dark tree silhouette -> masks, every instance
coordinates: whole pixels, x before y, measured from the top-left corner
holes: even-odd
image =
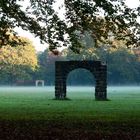
[[[9,29],[13,31],[13,27],[19,26],[26,30],[27,30],[39,37],[40,37],[41,41],[48,43],[51,50],[55,49],[62,46],[69,46],[73,51],[78,52],[80,47],[83,47],[79,41],[75,32],[78,31],[82,34],[85,30],[91,33],[95,41],[99,41],[103,42],[108,37],[108,33],[111,32],[115,38],[120,39],[126,39],[128,47],[131,44],[138,46],[139,41],[140,25],[137,21],[137,17],[140,16],[140,7],[135,9],[131,9],[127,7],[123,0],[64,0],[64,6],[66,11],[64,20],[60,19],[53,6],[55,0],[29,0],[29,5],[24,12],[21,6],[17,0],[0,0],[0,32],[1,44],[5,43],[8,37],[6,34],[6,30]],[[22,0],[26,3],[28,1]],[[101,13],[102,11],[102,17]]]

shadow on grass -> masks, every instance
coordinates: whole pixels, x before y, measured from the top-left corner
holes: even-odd
[[[67,98],[54,98],[51,100],[64,101],[71,101],[72,99],[65,97]],[[112,101],[109,99],[96,99],[93,101]]]
[[[95,99],[95,101],[112,101],[109,99]]]
[[[56,98],[51,99],[53,100],[55,100],[60,101],[58,100],[63,101],[71,101],[71,99],[66,97],[64,98],[58,98],[60,99]]]

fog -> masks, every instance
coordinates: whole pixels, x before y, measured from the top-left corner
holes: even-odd
[[[27,92],[25,91],[32,92],[44,92],[45,91],[50,92],[54,92],[55,91],[55,87],[53,86],[46,86],[42,87],[30,86],[0,86],[0,92],[6,91],[4,92],[9,91],[14,92],[19,91],[23,91]]]
[[[23,91],[27,92],[25,91],[32,92],[42,92],[40,91],[44,92],[46,91],[47,92],[55,92],[55,87],[53,86],[36,87],[34,86],[26,87],[28,86],[0,86],[0,92],[4,92],[9,91],[14,92],[12,91],[16,92]],[[139,91],[140,93],[140,86],[108,86],[107,89],[108,92],[124,91],[126,92],[126,91],[130,92]],[[70,92],[93,92],[95,89],[95,87],[89,86],[67,86],[67,91]]]

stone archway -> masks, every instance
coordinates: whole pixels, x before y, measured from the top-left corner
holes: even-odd
[[[107,100],[107,68],[106,64],[102,63],[100,62],[102,61],[56,61],[55,66],[55,98],[58,99],[65,99],[66,97],[66,82],[68,74],[73,70],[80,68],[83,68],[88,70],[94,75],[96,83],[95,88],[95,99],[98,100]]]
[[[35,83],[36,87],[40,86],[39,85],[40,83],[43,88],[44,84],[44,80],[36,80]]]

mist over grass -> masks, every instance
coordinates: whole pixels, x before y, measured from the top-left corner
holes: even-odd
[[[67,97],[72,100],[66,101],[61,101],[53,100],[55,96],[54,91],[54,87],[0,87],[0,119],[3,120],[50,120],[67,121],[65,120],[74,121],[102,121],[118,121],[140,122],[140,87],[132,87],[108,87],[108,98],[111,101],[95,101],[94,91],[94,87],[68,87]]]
[[[42,87],[28,86],[30,87],[24,86],[0,86],[0,95],[4,94],[5,95],[7,94],[12,96],[13,95],[14,97],[14,94],[20,96],[17,94],[20,94],[26,97],[27,95],[27,97],[32,96],[30,97],[37,96],[47,96],[48,99],[53,99],[55,96],[55,87],[53,86],[46,86]],[[107,89],[107,95],[108,99],[121,98],[119,99],[129,96],[127,97],[133,96],[130,98],[135,98],[136,94],[140,95],[140,86],[108,86]],[[71,99],[89,99],[93,99],[94,101],[95,95],[95,87],[93,86],[67,86],[67,97]]]
[[[94,91],[94,87],[74,87],[68,86],[67,97],[72,100],[53,100],[55,96],[54,87],[0,87],[0,129],[1,135],[5,134],[8,139],[17,139],[17,137],[21,137],[18,139],[31,139],[34,135],[34,137],[41,138],[45,135],[46,137],[50,136],[50,139],[59,139],[60,136],[63,139],[81,139],[81,140],[86,138],[91,139],[102,139],[111,140],[116,138],[116,140],[134,139],[135,140],[140,133],[140,87],[108,87],[108,98],[111,101],[95,101]]]
[[[10,91],[8,90],[17,91],[23,91],[21,90],[27,91],[25,90],[29,91],[28,90],[35,92],[37,92],[41,90],[42,91],[50,91],[54,92],[55,90],[55,86],[43,86],[45,87],[37,86],[39,87],[33,86],[6,86],[0,85],[0,92],[3,91]],[[120,91],[120,90],[123,91],[131,91],[129,90],[134,91],[132,90],[136,91],[134,90],[138,91],[139,90],[140,92],[140,86],[134,85],[136,86],[132,85],[127,85],[129,86],[125,85],[119,86],[115,85],[117,86],[107,86],[107,88],[109,92],[112,91],[117,91],[115,90]],[[67,90],[68,92],[71,91],[69,92],[82,91],[86,91],[90,92],[88,91],[94,92],[95,88],[95,86],[91,86],[85,85],[87,86],[81,85],[79,86],[67,86]]]

